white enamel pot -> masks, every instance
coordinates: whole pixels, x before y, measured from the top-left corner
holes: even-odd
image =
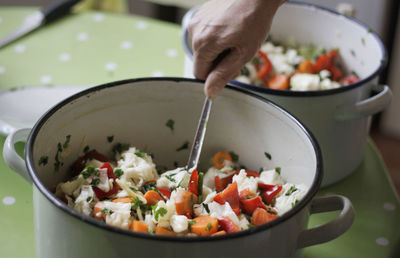
[[[154,163],[172,168],[175,162],[183,166],[188,160],[189,149],[176,151],[182,144],[193,139],[204,98],[202,81],[178,78],[144,78],[116,82],[87,89],[68,98],[56,105],[43,116],[32,129],[21,129],[8,136],[4,146],[4,157],[9,167],[16,171],[33,184],[36,257],[45,258],[95,257],[99,258],[124,257],[251,257],[268,255],[268,257],[295,257],[303,247],[322,243],[333,239],[344,233],[351,226],[354,216],[352,205],[347,198],[337,195],[315,198],[322,179],[322,163],[318,145],[308,130],[289,113],[266,99],[241,89],[229,87],[214,101],[200,161],[200,171],[210,166],[210,159],[216,151],[235,151],[241,163],[252,169],[281,167],[282,176],[289,182],[305,184],[310,188],[305,197],[290,211],[270,223],[244,231],[219,237],[175,237],[144,234],[109,226],[92,218],[80,214],[55,197],[51,190],[60,182],[69,179],[69,165],[73,163],[87,145],[112,158],[112,146],[117,142],[128,143],[154,154]],[[318,227],[307,229],[307,224],[310,214],[336,210],[341,211],[334,219]],[[14,148],[16,142],[26,140],[25,161],[18,156]],[[173,132],[165,124],[170,118],[175,121]],[[71,136],[69,143],[64,147],[67,136]],[[272,155],[270,160],[265,155],[265,151]],[[110,144],[108,136],[115,136]]]
[[[362,161],[367,139],[369,133],[371,116],[381,111],[390,104],[391,92],[388,86],[377,84],[378,73],[386,66],[386,55],[384,47],[378,36],[367,27],[354,19],[324,8],[309,4],[293,2],[288,2],[279,8],[272,25],[270,34],[275,41],[282,42],[293,40],[301,44],[312,44],[321,45],[327,49],[339,48],[343,66],[347,73],[355,72],[362,78],[359,82],[337,89],[304,92],[275,90],[234,81],[231,84],[263,96],[284,107],[302,121],[312,131],[320,145],[324,162],[324,178],[321,186],[329,185],[339,181],[352,173]],[[196,10],[196,7],[187,13],[183,20],[184,38],[183,43],[187,55],[185,59],[185,76],[192,77],[192,60],[191,42],[187,29],[187,25]]]

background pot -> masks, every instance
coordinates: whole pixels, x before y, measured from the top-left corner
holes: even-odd
[[[330,185],[344,178],[352,173],[362,161],[370,126],[371,115],[378,113],[390,104],[391,92],[387,85],[377,85],[377,78],[379,73],[386,64],[386,55],[384,47],[378,36],[367,27],[356,20],[324,8],[309,4],[290,2],[279,7],[272,25],[270,34],[273,40],[279,42],[286,42],[291,39],[300,44],[314,44],[322,46],[327,49],[339,48],[341,60],[344,70],[348,73],[355,72],[362,78],[359,82],[342,88],[319,91],[310,91],[302,92],[274,90],[234,81],[230,84],[255,92],[281,105],[305,123],[314,134],[321,147],[324,163],[324,178],[321,186]],[[187,13],[183,19],[184,37],[183,43],[187,56],[185,60],[185,76],[192,77],[192,60],[191,41],[187,29],[188,23],[195,12],[196,7]]]
[[[170,78],[152,78],[116,82],[85,90],[61,102],[45,114],[32,129],[21,129],[8,136],[4,148],[4,157],[8,165],[34,184],[34,203],[36,256],[41,258],[66,257],[179,257],[251,257],[267,253],[274,257],[294,257],[300,248],[330,240],[344,233],[351,225],[354,215],[350,201],[341,196],[331,196],[313,200],[322,179],[321,157],[318,146],[308,131],[294,118],[284,110],[264,99],[251,93],[229,87],[214,101],[200,163],[200,170],[209,167],[209,160],[216,151],[226,150],[234,151],[239,155],[240,161],[251,169],[281,167],[282,176],[289,182],[306,184],[310,189],[304,199],[287,213],[268,224],[237,233],[218,237],[171,237],[137,233],[106,225],[94,219],[80,214],[55,197],[49,189],[68,178],[69,164],[76,160],[87,145],[111,157],[111,149],[116,142],[129,143],[143,150],[154,154],[155,163],[171,167],[175,161],[182,165],[186,163],[189,150],[175,151],[185,142],[193,138],[204,97],[203,82],[188,79]],[[340,214],[333,220],[322,226],[306,230],[309,214],[340,209]],[[14,144],[28,137],[25,152],[25,161],[16,154]],[[176,122],[172,132],[165,124],[169,118]],[[266,159],[265,152],[271,153],[272,159]],[[115,138],[111,144],[108,139],[112,134]],[[44,156],[48,158],[47,164],[42,163]]]

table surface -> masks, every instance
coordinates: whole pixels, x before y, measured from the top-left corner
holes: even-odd
[[[138,77],[165,76],[183,76],[184,64],[184,53],[181,41],[182,35],[180,26],[143,17],[94,12],[85,12],[71,15],[37,31],[5,48],[0,49],[0,90],[33,85],[79,85],[92,86],[116,80]],[[303,249],[303,258],[322,257],[327,258],[342,257],[400,257],[400,203],[381,157],[373,142],[369,138],[364,160],[357,170],[344,180],[336,184],[320,190],[319,195],[334,193],[346,196],[352,201],[356,212],[356,218],[350,230],[340,237],[327,243]],[[32,194],[32,187],[7,167],[1,155],[0,166],[0,257],[34,257],[34,246]],[[31,13],[36,8],[22,8],[0,7],[0,37],[18,27],[25,16]],[[310,218],[310,227],[323,224],[332,219],[337,213],[314,214]],[[4,145],[5,137],[0,135],[0,147]]]

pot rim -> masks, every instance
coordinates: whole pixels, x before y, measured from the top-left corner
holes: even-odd
[[[168,236],[140,233],[108,225],[93,218],[82,214],[74,210],[58,198],[49,190],[45,187],[39,178],[34,168],[33,151],[33,146],[36,138],[41,128],[46,122],[57,110],[79,98],[86,95],[109,88],[123,86],[129,83],[152,81],[184,82],[197,82],[203,86],[204,81],[196,79],[172,77],[146,77],[142,78],[129,79],[102,84],[98,86],[89,88],[70,96],[53,107],[42,116],[34,126],[31,131],[26,142],[25,153],[26,166],[34,184],[45,197],[54,205],[71,216],[81,221],[86,222],[94,226],[111,232],[138,238],[142,238],[150,240],[185,242],[199,242],[221,240],[226,240],[249,235],[263,231],[272,228],[296,215],[308,205],[319,189],[322,179],[322,156],[320,148],[313,134],[296,118],[287,111],[278,105],[258,95],[242,89],[229,86],[227,88],[250,96],[269,104],[278,109],[298,126],[300,130],[304,132],[306,136],[310,141],[313,147],[316,160],[316,171],[314,179],[308,192],[299,203],[285,214],[270,222],[263,225],[234,233],[227,234],[222,236]]]
[[[381,51],[382,58],[379,65],[375,71],[368,76],[355,83],[350,84],[339,88],[322,90],[306,91],[277,90],[253,85],[233,80],[228,83],[234,85],[248,89],[257,92],[283,96],[308,97],[314,97],[330,95],[342,93],[342,92],[354,89],[364,85],[378,76],[387,65],[388,59],[386,49],[383,43],[378,35],[369,27],[357,19],[349,16],[344,15],[336,11],[326,7],[311,3],[295,1],[285,2],[285,5],[289,5],[320,9],[320,10],[336,15],[360,26],[373,36],[378,44]],[[188,28],[184,28],[183,37],[183,46],[184,50],[191,60],[193,60],[193,55],[187,43],[187,39],[189,35]],[[190,13],[190,16],[194,14],[198,7],[194,7]]]

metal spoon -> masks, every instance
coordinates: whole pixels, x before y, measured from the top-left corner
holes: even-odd
[[[212,99],[206,96],[205,100],[200,118],[195,136],[189,157],[188,163],[187,164],[187,168],[189,172],[190,172],[198,167],[197,166],[201,151],[205,134],[207,125],[207,122],[209,117],[212,104]]]

